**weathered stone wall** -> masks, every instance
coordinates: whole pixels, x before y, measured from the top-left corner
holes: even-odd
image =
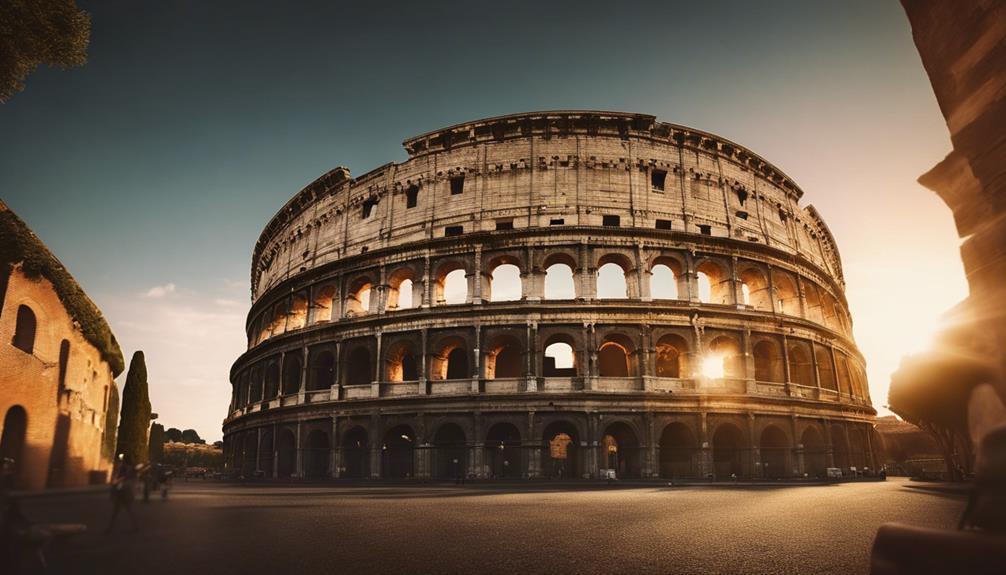
[[[606,464],[612,438],[632,460],[622,462],[628,475],[748,476],[820,474],[825,463],[845,468],[873,466],[872,415],[863,359],[853,342],[837,248],[815,209],[798,207],[801,191],[777,169],[745,149],[711,135],[654,121],[653,116],[572,112],[503,117],[457,126],[405,141],[409,161],[386,165],[354,180],[338,167],[298,194],[266,227],[252,261],[253,305],[248,318],[249,349],[232,367],[232,401],[224,428],[230,465],[242,474],[395,477],[405,463],[386,455],[408,437],[410,477],[443,477],[445,461],[463,458],[467,475],[499,476],[484,448],[495,440],[493,423],[509,426],[502,449],[518,449],[517,477],[536,477],[556,472],[542,450],[548,435],[565,428],[582,455],[564,472],[595,477]],[[519,269],[520,297],[510,302],[493,297],[494,272],[505,264]],[[600,297],[598,273],[605,264],[617,265],[626,290],[613,299]],[[549,270],[559,263],[572,275],[572,298],[546,291]],[[555,370],[544,355],[552,342],[572,347],[573,368]],[[462,303],[445,302],[445,277],[461,269],[467,293]],[[711,356],[723,361],[724,374],[710,376],[702,366]],[[687,462],[673,460],[678,448],[687,451]],[[398,304],[410,292],[413,306]]]
[[[83,337],[66,312],[50,282],[43,278],[36,280],[25,277],[16,266],[8,280],[0,311],[0,414],[6,414],[17,405],[27,412],[27,431],[14,485],[22,489],[86,485],[92,472],[106,475],[111,463],[102,456],[101,448],[110,386],[114,384],[111,368],[96,348]],[[33,351],[26,353],[12,344],[17,322],[18,308],[23,305],[29,307],[37,320]],[[65,341],[68,345],[65,366],[64,385],[60,387],[61,351]]]
[[[623,226],[654,229],[658,220],[667,221],[674,231],[696,234],[706,224],[712,236],[758,242],[808,259],[842,282],[841,262],[829,231],[814,209],[797,205],[803,192],[778,169],[744,148],[713,135],[656,121],[650,115],[571,113],[516,115],[465,124],[406,141],[411,158],[400,164],[388,164],[352,180],[344,167],[333,170],[301,191],[269,222],[256,247],[252,275],[254,299],[284,279],[361,252],[444,236],[447,226],[462,226],[465,233],[493,230],[498,220],[512,220],[514,228],[548,226],[553,219],[562,219],[565,225],[600,226],[604,215],[619,215]],[[451,179],[464,175],[464,193],[451,195]],[[651,182],[655,171],[665,171],[663,190],[655,189]],[[413,185],[418,188],[417,206],[407,208],[407,193]],[[370,217],[362,218],[366,202],[374,202]],[[454,141],[445,147],[444,138]]]

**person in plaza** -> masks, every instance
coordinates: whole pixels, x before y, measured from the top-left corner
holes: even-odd
[[[111,496],[113,507],[111,518],[105,532],[110,533],[114,526],[119,512],[124,509],[129,516],[133,529],[137,528],[135,517],[132,507],[134,496],[136,477],[136,469],[125,461],[124,457],[120,453],[119,460],[111,486]]]

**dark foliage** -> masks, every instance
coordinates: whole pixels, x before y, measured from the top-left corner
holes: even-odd
[[[75,0],[2,0],[0,4],[0,103],[6,102],[15,94],[23,90],[26,77],[40,65],[54,66],[65,69],[86,63],[91,26],[90,15],[77,8]]]
[[[165,432],[163,425],[154,422],[151,426],[149,441],[149,461],[152,463],[160,463],[163,459],[164,452]]]
[[[146,462],[149,454],[147,433],[151,418],[151,407],[148,392],[147,374],[143,352],[138,350],[132,357],[123,392],[119,439],[116,451],[120,454],[124,454],[127,461],[137,464]]]

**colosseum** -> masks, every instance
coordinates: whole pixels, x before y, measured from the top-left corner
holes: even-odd
[[[232,400],[224,425],[227,463],[238,476],[276,478],[516,479],[553,478],[747,478],[816,477],[835,466],[847,473],[876,468],[874,418],[861,355],[853,340],[839,252],[826,224],[813,206],[799,207],[802,190],[781,170],[748,149],[713,134],[656,120],[652,115],[592,111],[562,111],[519,114],[468,122],[405,140],[408,158],[353,178],[345,167],[333,168],[294,196],[267,224],[254,250],[251,275],[252,305],[247,321],[248,348],[231,370]]]

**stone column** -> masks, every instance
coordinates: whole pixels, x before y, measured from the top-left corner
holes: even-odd
[[[342,474],[341,472],[342,464],[341,438],[338,433],[338,417],[333,415],[332,418],[332,425],[330,451],[329,475],[334,478],[340,478]]]
[[[480,367],[481,363],[481,356],[480,352],[481,346],[481,327],[477,321],[474,327],[475,333],[475,337],[473,353],[473,367],[471,370],[471,375],[472,379],[470,388],[472,393],[480,393],[481,369]]]
[[[751,455],[749,459],[749,470],[748,475],[759,478],[764,477],[763,469],[758,441],[755,432],[755,418],[753,413],[748,412],[747,416],[751,449]]]
[[[382,333],[379,329],[375,335],[376,345],[376,349],[374,371],[373,377],[371,381],[371,397],[375,398],[380,396],[380,383],[382,379],[381,375],[382,359]]]
[[[538,378],[543,375],[539,370],[541,354],[538,349],[537,324],[532,322],[527,324],[527,361],[526,392],[537,392],[538,388]]]
[[[301,359],[301,365],[298,392],[301,397],[300,403],[304,402],[303,397],[306,391],[307,383],[307,378],[309,371],[308,367],[309,355],[309,349],[305,346],[300,349]],[[280,385],[282,385],[282,377],[283,373],[281,371]]]
[[[483,281],[482,266],[482,249],[481,245],[476,245],[473,262],[473,274],[469,278],[469,302],[475,305],[479,305],[483,302],[482,293],[482,285]]]
[[[480,410],[473,413],[473,430],[474,436],[471,442],[471,455],[469,458],[471,468],[469,472],[473,476],[478,479],[485,479],[487,476],[483,459],[484,451],[484,437],[482,427],[482,418]]]
[[[430,390],[428,384],[427,360],[428,352],[427,347],[428,333],[428,329],[424,328],[421,331],[421,339],[420,362],[419,385],[421,394],[429,394]]]
[[[643,301],[651,301],[651,270],[647,269],[643,252],[643,243],[637,243],[635,252],[636,260],[636,276],[637,288],[636,293],[627,294],[631,297],[636,297]]]
[[[261,454],[261,434],[262,428],[257,426],[256,431],[257,436],[256,439],[256,450],[255,465],[254,469],[256,474],[260,473],[262,471],[260,466]]]
[[[593,263],[592,256],[593,254],[591,248],[586,244],[586,240],[582,240],[579,249],[579,268],[577,275],[579,276],[580,288],[579,295],[581,299],[588,300],[596,299],[596,270]]]
[[[296,447],[295,452],[295,472],[298,479],[304,478],[303,457],[302,432],[302,422],[298,419],[296,427],[296,432],[295,443]]]
[[[423,285],[423,292],[420,307],[425,309],[431,307],[431,283],[433,279],[431,276],[431,263],[428,251],[424,258],[424,267],[423,276],[421,280]]]
[[[278,447],[279,443],[278,438],[278,425],[273,424],[273,451],[272,455],[273,459],[272,474],[272,479],[278,479]]]
[[[587,447],[584,459],[586,467],[585,471],[590,477],[600,479],[600,464],[605,459],[598,454],[601,446],[598,440],[599,428],[599,417],[596,411],[587,413],[588,431],[587,441],[585,443]]]
[[[534,428],[534,422],[535,412],[530,410],[527,412],[527,427],[523,442],[525,446],[524,452],[527,458],[527,463],[526,474],[528,478],[536,478],[540,476],[541,441],[535,437]]]
[[[686,289],[684,294],[679,294],[679,296],[684,295],[686,300],[692,303],[700,303],[697,279],[697,273],[694,266],[694,258],[690,252],[685,252],[685,268],[684,272]]]
[[[700,413],[700,437],[699,472],[703,479],[714,474],[713,450],[710,441],[708,426],[708,414],[705,410]]]
[[[381,460],[383,441],[383,430],[381,426],[380,415],[372,412],[370,429],[368,431],[368,438],[370,445],[370,475],[372,479],[379,479],[381,476]]]

